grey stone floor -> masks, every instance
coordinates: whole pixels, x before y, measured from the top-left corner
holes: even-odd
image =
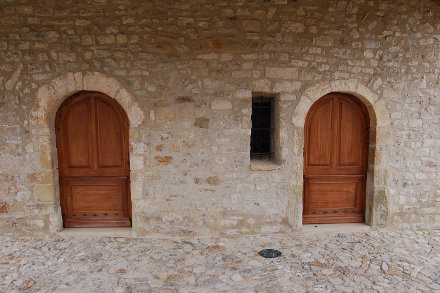
[[[304,292],[377,292],[401,292],[440,291],[440,231],[422,232],[372,232],[309,234],[297,232],[287,235],[230,238],[184,238],[178,239],[97,237],[93,238],[14,238],[0,237],[0,292]],[[271,247],[280,249],[284,254],[276,259],[264,259],[257,254],[260,249]]]

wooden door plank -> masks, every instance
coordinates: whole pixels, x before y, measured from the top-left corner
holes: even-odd
[[[113,99],[101,93],[93,92],[81,92],[68,98],[60,107],[57,113],[56,123],[57,131],[57,143],[60,171],[60,186],[62,215],[65,227],[92,227],[131,226],[131,203],[129,183],[128,148],[128,117],[120,105]],[[87,158],[87,164],[83,164],[84,158]]]
[[[311,108],[306,118],[305,131],[304,181],[303,212],[303,223],[362,222],[365,217],[365,199],[368,153],[368,113],[365,106],[352,95],[333,93],[325,96],[316,102]],[[320,140],[330,140],[331,144],[326,145],[330,147],[331,161],[330,167],[324,168],[310,164],[309,158],[316,155],[317,148],[311,147],[310,143],[324,144]],[[315,116],[326,112],[319,108],[332,103],[331,119],[331,131],[327,129],[327,133],[331,133],[330,139],[324,132],[314,125],[315,121],[323,121],[323,118]]]

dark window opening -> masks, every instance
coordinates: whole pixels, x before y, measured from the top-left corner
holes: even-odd
[[[250,155],[251,159],[265,159],[272,160],[274,151],[273,142],[273,135],[274,131],[273,127],[274,125],[273,121],[274,103],[272,97],[252,97],[252,114],[251,119],[252,119]]]

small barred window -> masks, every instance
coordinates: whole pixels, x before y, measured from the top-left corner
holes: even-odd
[[[251,159],[266,159],[270,160],[273,158],[274,148],[273,144],[274,124],[273,118],[274,114],[274,102],[272,97],[265,97],[261,96],[252,98],[252,118],[251,138],[250,155]]]

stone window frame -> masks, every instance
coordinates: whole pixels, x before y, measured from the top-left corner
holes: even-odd
[[[273,157],[269,160],[263,160],[252,158],[250,160],[250,165],[251,171],[271,171],[280,169],[282,166],[282,149],[280,135],[281,131],[280,110],[280,93],[271,93],[255,91],[252,91],[251,102],[254,97],[267,97],[273,99],[273,111],[271,119],[272,119],[274,125],[272,125],[273,131],[272,137],[273,151]],[[251,140],[251,135],[248,139]]]

